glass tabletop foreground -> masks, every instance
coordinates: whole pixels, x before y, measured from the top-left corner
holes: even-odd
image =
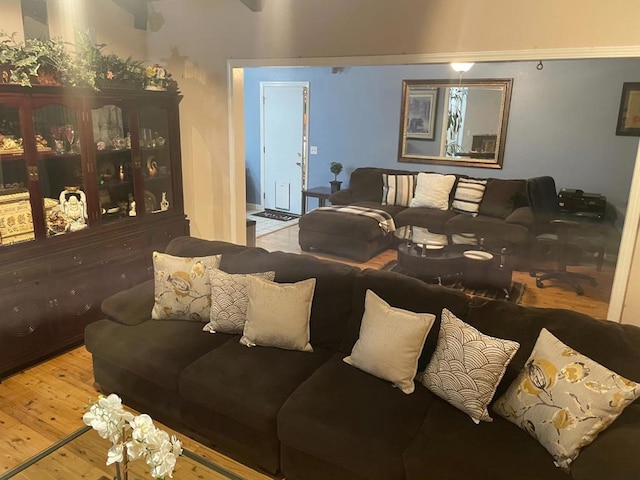
[[[107,452],[110,446],[110,442],[99,437],[98,433],[88,426],[84,426],[42,452],[0,476],[0,480],[12,479],[17,480],[65,480],[76,479],[99,480],[111,480],[115,478],[115,465],[106,466]],[[183,448],[183,455],[179,457],[173,475],[173,479],[186,480],[216,479],[229,480],[243,480],[243,478],[210,461],[188,450]],[[137,460],[129,463],[129,479],[151,479],[148,468],[144,460]]]

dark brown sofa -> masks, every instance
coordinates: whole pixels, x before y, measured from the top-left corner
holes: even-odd
[[[451,234],[460,233],[475,234],[479,237],[490,237],[519,251],[526,251],[532,239],[533,215],[527,199],[526,180],[520,179],[508,180],[489,178],[477,217],[457,213],[450,207],[456,185],[452,188],[448,210],[440,210],[424,207],[406,207],[382,204],[383,188],[383,174],[417,174],[417,172],[369,167],[363,167],[352,171],[348,188],[339,191],[331,195],[330,200],[333,205],[352,205],[383,210],[393,216],[396,227],[410,225],[427,228],[434,233]],[[381,251],[391,246],[393,239],[392,235],[383,235],[375,222],[344,213],[312,211],[299,219],[299,246],[306,251],[313,249],[350,257],[364,262]],[[455,175],[460,178],[465,176]]]
[[[598,320],[565,310],[527,308],[498,301],[472,300],[462,293],[390,272],[365,270],[310,257],[239,246],[227,243],[183,237],[172,240],[166,252],[180,256],[200,256],[222,253],[221,269],[238,273],[275,270],[277,282],[292,282],[312,277],[317,279],[311,314],[311,353],[264,347],[246,348],[238,343],[239,335],[209,334],[202,331],[202,322],[150,319],[154,289],[152,280],[115,295],[102,303],[106,318],[86,327],[85,344],[93,358],[95,380],[103,392],[117,392],[128,405],[250,465],[295,480],[336,479],[405,480],[442,479],[628,479],[637,476],[636,459],[640,453],[640,404],[637,400],[577,458],[569,475],[554,467],[552,457],[532,437],[496,414],[492,423],[474,424],[468,417],[417,383],[415,392],[407,396],[389,384],[342,361],[358,339],[366,289],[371,289],[395,307],[438,315],[420,356],[418,371],[424,369],[434,350],[443,306],[486,334],[517,341],[522,345],[501,381],[495,398],[505,390],[523,366],[543,326],[582,353],[633,380],[640,381],[640,328]]]

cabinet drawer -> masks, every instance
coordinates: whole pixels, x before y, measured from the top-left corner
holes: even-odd
[[[138,236],[108,243],[103,247],[104,251],[104,260],[110,262],[113,260],[129,256],[134,256],[143,254],[147,245],[147,239],[143,236]]]
[[[7,271],[0,274],[0,288],[4,288],[14,286],[26,284],[30,282],[37,281],[48,275],[48,269],[46,263],[38,263],[40,264],[26,265],[27,266],[9,267],[12,271]]]
[[[73,269],[90,267],[101,263],[104,257],[102,249],[97,248],[92,250],[80,250],[71,254],[64,255],[59,258],[50,261],[51,274],[56,274]]]

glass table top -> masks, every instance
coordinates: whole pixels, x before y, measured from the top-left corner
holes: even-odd
[[[0,480],[12,479],[17,480],[68,480],[73,479],[102,480],[111,480],[115,478],[116,470],[114,465],[106,466],[107,452],[110,446],[110,442],[99,437],[98,433],[89,427],[85,426],[61,440],[42,452],[0,476]],[[219,465],[193,452],[183,448],[183,455],[179,457],[172,478],[183,480],[199,480],[203,479],[212,480],[243,480],[243,478]],[[137,460],[129,463],[129,479],[151,479],[147,465],[143,460]]]

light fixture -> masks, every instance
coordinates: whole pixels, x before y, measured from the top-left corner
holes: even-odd
[[[461,73],[469,71],[474,64],[475,63],[451,63],[450,65],[453,70],[457,72]]]

